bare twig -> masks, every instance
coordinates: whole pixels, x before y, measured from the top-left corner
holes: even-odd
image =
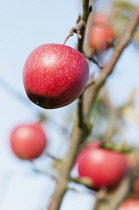
[[[68,186],[68,190],[70,190],[74,191],[78,193],[85,192],[84,189],[82,190],[77,189],[75,185],[75,187],[72,187]],[[96,196],[96,192],[92,190],[87,190],[86,193],[88,193],[92,195]]]
[[[81,39],[81,37],[79,29],[76,27],[78,26],[71,28],[71,31],[70,29],[69,33],[65,39],[63,43],[65,45],[67,41],[70,37],[74,35],[74,33],[77,33],[78,38]]]
[[[55,180],[57,179],[57,176],[53,174],[49,173],[51,172],[40,170],[42,169],[38,169],[33,161],[31,161],[33,171],[37,173],[42,174],[51,178]]]
[[[35,168],[33,168],[33,171],[37,173],[42,174],[51,178],[55,180],[57,179],[57,177],[47,171],[43,171],[39,169]]]
[[[86,58],[91,61],[97,65],[98,65],[99,68],[103,69],[103,68],[102,64],[97,61],[94,57],[90,57],[84,54],[83,54],[85,58]]]
[[[55,157],[49,153],[47,152],[46,151],[46,156],[47,156],[56,161],[61,161],[61,159],[60,159],[56,157]]]
[[[75,182],[75,183],[83,185],[88,188],[91,189],[93,186],[92,180],[87,177],[74,178],[70,177],[70,181]]]
[[[81,192],[74,187],[72,187],[68,186],[68,190],[74,191],[75,192],[79,193]]]
[[[83,127],[84,120],[83,111],[83,94],[80,95],[82,96],[80,96],[78,101],[78,105],[79,109],[78,107],[78,114],[80,119],[80,123],[79,121],[80,125],[78,126]]]
[[[117,208],[123,199],[127,196],[130,186],[130,180],[129,176],[128,176],[124,178],[120,184],[115,190],[111,191],[108,193],[107,194],[104,198],[105,199],[100,199],[98,198],[96,202],[95,207],[93,207],[93,210],[117,210]]]
[[[86,23],[88,18],[89,12],[90,14],[89,4],[89,0],[82,0],[83,9],[83,13],[82,18],[80,15],[77,21],[77,25],[70,30],[69,33],[65,39],[63,44],[65,44],[68,39],[76,33],[78,37],[78,39],[82,39],[83,36],[82,29],[85,28]]]

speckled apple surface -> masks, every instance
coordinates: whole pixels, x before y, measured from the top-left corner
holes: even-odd
[[[23,80],[25,89],[28,96],[31,101],[39,106],[43,107],[41,108],[52,109],[57,108],[65,106],[69,104],[78,98],[83,91],[87,83],[89,75],[89,71],[88,64],[84,57],[76,50],[68,46],[57,44],[46,44],[40,46],[34,50],[32,52],[27,59],[24,66],[23,75]]]

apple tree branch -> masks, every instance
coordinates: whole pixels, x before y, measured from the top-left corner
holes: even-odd
[[[82,107],[80,103],[78,105],[77,109],[77,113],[80,113],[80,114],[77,114],[76,118],[71,135],[71,143],[68,151],[62,162],[59,172],[59,175],[56,181],[55,191],[54,192],[52,196],[51,201],[47,209],[50,210],[57,210],[61,207],[62,200],[68,188],[68,183],[70,179],[70,172],[73,166],[75,160],[77,156],[78,152],[79,145],[86,139],[90,131],[89,127],[90,123],[89,124],[88,118],[91,112],[92,106],[101,88],[105,82],[106,80],[113,70],[115,65],[117,62],[121,54],[128,44],[132,37],[132,35],[135,29],[138,22],[139,16],[139,6],[134,13],[132,18],[129,23],[121,39],[115,48],[114,52],[110,60],[106,65],[102,71],[99,77],[95,80],[94,81],[90,87],[85,90],[82,97],[83,103],[83,110],[84,118],[83,123],[79,122],[83,119],[80,119],[81,114],[78,110],[81,106]],[[82,0],[83,5],[83,9],[87,10],[83,12],[83,15],[85,15],[85,19],[83,19],[83,21],[87,21],[89,13],[88,14],[89,2],[88,0]],[[82,52],[83,38],[82,36],[82,41],[78,46],[79,51]],[[84,26],[86,25],[85,23]]]

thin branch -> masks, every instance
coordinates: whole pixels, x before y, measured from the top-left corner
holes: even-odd
[[[86,25],[87,21],[89,14],[90,10],[89,12],[89,0],[82,0],[83,12],[82,19],[85,23]]]
[[[78,113],[76,118],[74,126],[72,131],[71,140],[71,144],[66,156],[65,157],[59,171],[59,176],[57,180],[55,190],[52,197],[51,201],[48,207],[48,210],[57,210],[60,208],[63,197],[68,187],[68,185],[70,178],[70,172],[73,166],[75,159],[77,155],[77,151],[81,142],[83,141],[88,134],[87,131],[84,126],[84,123],[81,123],[82,118],[82,114],[79,114],[81,109],[82,109],[82,103],[79,99],[78,105],[77,112]],[[81,19],[77,25],[80,26],[79,28],[81,31],[82,36],[84,34],[85,26],[86,23],[88,18],[89,12],[88,13],[89,7],[89,0],[82,0],[83,6],[83,15]],[[78,38],[78,50],[80,47],[80,50],[78,51],[82,52],[82,45],[83,41],[82,41],[80,42]],[[83,36],[82,39],[83,40]]]
[[[81,39],[82,37],[81,33],[81,29],[83,28],[85,24],[84,19],[83,21],[80,17],[80,19],[76,26],[71,28],[68,35],[67,36],[64,41],[63,44],[65,44],[70,37],[74,35],[74,33],[76,33],[78,37],[78,39]]]
[[[63,163],[60,168],[59,172],[59,176],[57,180],[55,190],[50,204],[48,208],[48,210],[57,210],[59,209],[64,195],[67,189],[69,180],[70,178],[70,172],[74,163],[75,159],[77,155],[77,151],[81,142],[84,140],[87,135],[84,130],[84,129],[79,126],[80,124],[80,120],[79,116],[77,116],[73,129],[71,137],[71,144],[68,152],[65,158],[63,159]]]
[[[37,173],[42,174],[51,178],[54,180],[58,179],[57,178],[56,176],[52,174],[47,171],[43,171],[39,169],[35,168],[33,168],[33,171]]]
[[[56,157],[55,157],[49,153],[47,152],[46,151],[46,156],[47,156],[54,160],[55,161],[62,161],[62,160]]]
[[[78,113],[76,114],[78,114],[80,119],[79,123],[79,127],[83,127],[84,120],[83,111],[83,96],[81,93],[81,97],[80,95],[78,102],[78,108],[79,106],[78,111]]]
[[[78,26],[71,28],[71,31],[70,29],[69,33],[65,39],[63,43],[65,45],[69,38],[74,35],[75,32],[80,40],[81,38],[81,36],[77,27]]]
[[[76,187],[72,187],[68,186],[68,190],[71,190],[76,192],[79,193],[85,192],[95,196],[97,196],[95,191],[91,190],[84,191],[84,189],[82,190],[77,189]]]
[[[121,202],[127,195],[130,188],[130,180],[129,176],[128,176],[124,178],[120,184],[115,190],[108,192],[106,196],[102,199],[97,199],[95,206],[94,208],[93,206],[93,210],[117,210],[117,208]]]
[[[83,13],[82,17],[80,16],[78,17],[77,24],[74,28],[73,26],[70,31],[69,32],[69,33],[65,39],[63,44],[65,44],[70,37],[74,35],[74,33],[76,33],[78,37],[78,39],[81,39],[79,40],[83,39],[83,33],[88,17],[90,12],[91,12],[89,8],[89,0],[82,0],[83,9]]]
[[[68,190],[74,191],[75,192],[80,193],[80,191],[73,187],[68,186]]]
[[[103,69],[103,68],[102,64],[97,61],[94,57],[90,57],[84,54],[84,58],[85,57],[89,60],[96,64],[96,66],[97,64],[99,68]]]
[[[33,161],[31,161],[32,166],[32,170],[37,173],[42,174],[51,178],[54,180],[58,179],[57,178],[57,176],[53,174],[49,173],[51,172],[40,170],[42,169],[38,169]]]
[[[91,179],[90,179],[87,177],[74,178],[70,177],[70,181],[74,182],[78,184],[80,184],[90,189],[94,186],[93,185]]]

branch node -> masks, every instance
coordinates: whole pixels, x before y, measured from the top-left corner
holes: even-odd
[[[84,56],[85,57],[89,60],[96,64],[96,66],[97,64],[99,68],[102,69],[104,68],[101,63],[100,63],[93,57],[88,56],[85,54],[83,54]]]
[[[78,38],[78,39],[82,39],[81,31],[83,27],[85,27],[86,24],[85,21],[84,22],[79,14],[78,20],[77,18],[76,26],[71,28],[71,31],[70,29],[69,33],[65,39],[63,44],[65,44],[70,37],[74,35],[74,33],[76,33]]]

